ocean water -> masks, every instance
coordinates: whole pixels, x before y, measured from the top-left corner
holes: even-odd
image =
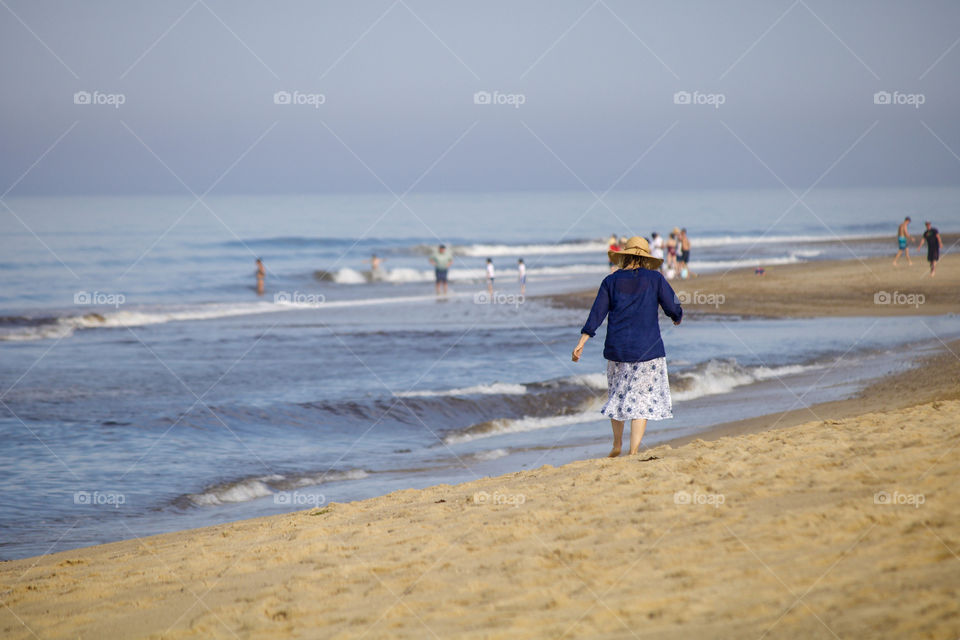
[[[601,332],[577,365],[568,357],[588,310],[555,309],[537,295],[595,287],[606,273],[605,239],[610,233],[643,235],[685,225],[693,240],[693,271],[889,254],[896,225],[907,214],[953,229],[960,195],[957,189],[819,190],[800,206],[785,192],[611,193],[602,203],[583,193],[416,194],[399,203],[391,196],[212,197],[201,203],[175,197],[79,198],[8,198],[13,213],[0,218],[0,270],[0,430],[5,454],[0,462],[0,557],[13,558],[323,504],[601,455],[608,444],[609,424],[596,411],[606,395]],[[848,396],[879,374],[904,368],[934,334],[945,340],[960,334],[955,317],[856,319],[766,320],[709,317],[663,325],[676,418],[649,426],[646,443],[695,432],[712,424]],[[450,297],[437,301],[426,255],[441,240],[454,248]],[[484,294],[483,263],[492,257],[498,273],[493,301]],[[266,294],[254,292],[254,260],[259,255],[267,266]],[[527,296],[521,298],[514,265],[521,256],[528,266]],[[384,279],[371,281],[367,259],[373,252],[384,258]]]

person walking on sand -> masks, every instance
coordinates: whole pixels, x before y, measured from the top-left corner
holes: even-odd
[[[436,291],[436,295],[447,295],[448,291],[448,271],[453,261],[452,251],[448,251],[444,244],[440,244],[437,250],[430,258],[430,263],[435,267]]]
[[[572,356],[574,362],[579,362],[585,344],[607,317],[608,326],[603,354],[607,361],[608,400],[601,409],[602,415],[610,418],[613,432],[613,447],[608,457],[620,456],[625,421],[631,422],[629,455],[637,454],[649,418],[655,420],[672,418],[672,405],[664,347],[658,323],[658,307],[679,326],[682,319],[682,308],[673,290],[659,270],[662,260],[651,256],[647,241],[640,237],[631,237],[623,249],[609,254],[610,260],[618,263],[619,269],[604,278]]]
[[[662,260],[664,257],[664,239],[656,232],[652,232],[651,236],[652,240],[651,247],[651,252],[654,257]]]
[[[689,269],[690,249],[691,245],[686,228],[682,228],[680,231],[679,242],[680,240],[680,256],[679,260],[680,264],[681,278],[685,279],[688,277],[693,277],[697,276]]]
[[[675,272],[677,264],[677,254],[679,230],[678,228],[674,228],[671,232],[667,241],[666,242],[666,250],[667,252],[666,261],[667,272]]]
[[[526,275],[526,266],[523,259],[521,257],[518,261],[518,277],[520,285],[520,292],[521,296],[525,295]]]
[[[927,259],[930,264],[930,278],[935,276],[936,263],[940,260],[940,252],[942,248],[942,241],[938,229],[933,227],[931,221],[926,221],[925,224],[926,229],[923,234],[917,248],[919,250],[925,242],[927,245]]]
[[[486,263],[487,286],[489,295],[492,297],[494,289],[495,269],[491,258],[487,258]]]
[[[892,265],[896,267],[901,254],[905,253],[908,261],[908,265],[912,267],[912,260],[910,260],[908,242],[911,238],[911,237],[908,231],[908,226],[911,221],[911,219],[908,215],[899,226],[897,232],[898,250]]]
[[[265,273],[265,268],[261,259],[257,258],[255,262],[257,268],[256,273],[256,291],[258,295],[264,295]]]

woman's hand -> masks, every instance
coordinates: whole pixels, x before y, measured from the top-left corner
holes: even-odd
[[[679,326],[681,324],[681,320],[677,320],[672,323],[676,326]]]
[[[583,348],[586,342],[590,337],[586,334],[581,334],[580,339],[578,343],[574,349],[572,354],[572,358],[573,362],[578,362],[582,354]]]

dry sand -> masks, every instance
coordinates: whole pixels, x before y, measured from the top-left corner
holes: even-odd
[[[909,637],[956,638],[960,635],[960,485],[960,346],[954,343],[926,367],[883,380],[847,404],[817,405],[801,425],[645,450],[641,456],[583,461],[450,486],[404,491],[364,501],[69,551],[0,564],[0,636],[7,638],[284,638],[541,638],[761,638]],[[799,417],[766,417],[738,430],[782,426]],[[829,416],[872,407],[887,409],[840,419]]]
[[[936,276],[931,279],[924,251],[922,259],[915,259],[910,267],[902,256],[899,267],[892,267],[892,257],[861,260],[823,261],[766,267],[764,276],[756,276],[753,269],[740,269],[683,280],[676,279],[670,282],[688,313],[776,317],[924,315],[960,313],[960,259],[955,255],[945,255],[938,264]],[[546,297],[553,303],[561,306],[584,309],[584,319],[596,295],[596,288],[588,291]],[[944,250],[950,246],[944,236]]]

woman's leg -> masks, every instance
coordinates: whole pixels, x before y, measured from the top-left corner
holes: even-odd
[[[631,439],[630,446],[629,455],[633,455],[637,454],[642,438],[644,434],[647,421],[646,419],[633,419],[631,422],[630,441]]]
[[[611,419],[611,423],[613,432],[613,447],[608,457],[616,457],[620,455],[622,446],[622,437],[624,429],[624,422],[620,420]]]

